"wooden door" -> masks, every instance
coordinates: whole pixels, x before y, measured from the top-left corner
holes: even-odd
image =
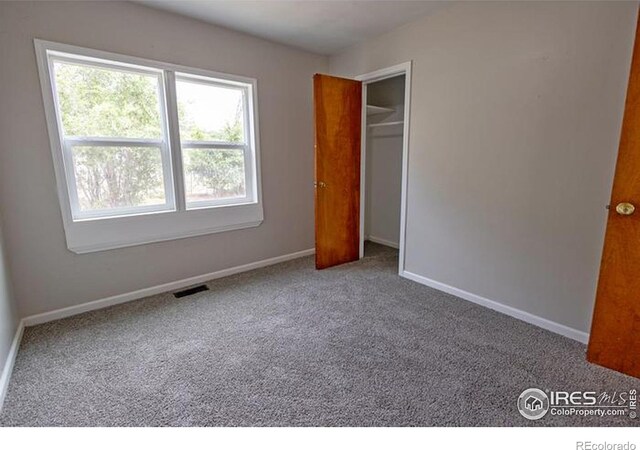
[[[587,355],[588,361],[640,378],[640,108],[640,27],[636,31],[636,39],[628,88],[618,157],[610,205],[594,313]]]
[[[315,224],[316,246],[316,268],[321,269],[357,260],[359,256],[360,173],[362,94],[362,82],[324,75],[316,74],[314,78],[315,163]]]

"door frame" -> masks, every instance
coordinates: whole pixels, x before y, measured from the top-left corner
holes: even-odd
[[[405,263],[405,245],[407,206],[408,173],[409,151],[409,138],[411,87],[411,79],[412,61],[403,63],[357,76],[355,79],[362,82],[362,113],[360,187],[360,208],[359,259],[364,257],[364,244],[366,179],[365,175],[366,167],[367,115],[366,111],[367,101],[367,84],[398,76],[405,75],[405,88],[402,161],[401,196],[400,230],[399,243],[399,262],[398,273],[403,274]]]

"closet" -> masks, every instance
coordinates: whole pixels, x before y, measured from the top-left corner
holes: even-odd
[[[404,215],[406,184],[406,174],[408,170],[408,130],[409,104],[405,99],[410,98],[411,63],[407,62],[361,75],[354,79],[318,74],[313,76],[315,129],[314,162],[315,252],[317,269],[323,269],[358,260],[367,255],[366,247],[375,252],[374,246],[365,246],[366,240],[390,247],[399,248],[398,269],[401,274],[404,269]]]
[[[400,236],[401,197],[405,88],[405,75],[401,75],[366,84],[366,142],[364,154],[364,229],[364,239],[373,242],[391,247],[398,248]]]

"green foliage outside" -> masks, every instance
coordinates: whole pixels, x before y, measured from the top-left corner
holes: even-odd
[[[74,157],[76,177],[79,193],[79,198],[82,210],[89,210],[120,207],[128,207],[149,204],[163,204],[165,200],[163,185],[161,156],[159,148],[141,147],[83,147],[76,146],[74,150]]]
[[[245,195],[244,171],[244,159],[242,151],[236,149],[222,150],[183,148],[183,157],[185,169],[185,181],[187,193],[187,201],[194,201],[243,196]],[[192,119],[185,113],[185,105],[179,103],[178,110],[181,139],[185,141],[202,141],[243,142],[243,132],[241,118],[242,109],[238,108],[233,122],[227,122],[221,131],[204,130],[196,125]]]
[[[235,149],[227,150],[193,149],[183,149],[187,178],[191,177],[195,180],[187,180],[187,201],[193,201],[204,200],[212,198],[221,198],[245,196],[243,151]],[[200,188],[194,188],[193,184],[199,184]],[[188,188],[191,181],[191,189]]]
[[[69,64],[57,63],[55,68],[57,88],[65,136],[117,137],[161,139],[162,135],[158,101],[156,93],[157,79],[151,76]]]
[[[69,64],[56,64],[56,84],[65,136],[100,137],[115,137],[159,139],[163,136],[157,94],[157,79],[150,76]],[[81,209],[89,210],[165,203],[160,149],[152,147],[101,147],[75,146],[73,150],[75,172]],[[242,151],[233,150],[184,149],[184,162],[187,196],[189,201],[244,195],[244,164]],[[185,105],[178,104],[178,109],[182,135],[188,133],[188,140],[212,140],[234,142],[242,142],[241,110],[219,133],[201,129],[187,116]]]

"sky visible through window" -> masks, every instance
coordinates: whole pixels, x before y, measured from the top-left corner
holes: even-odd
[[[243,107],[243,91],[239,89],[228,88],[179,79],[177,79],[177,96],[180,119],[180,129],[181,139],[187,141],[196,140],[215,140],[237,142],[244,142],[244,131],[242,125]],[[238,127],[237,134],[232,136],[224,131],[230,127]]]

